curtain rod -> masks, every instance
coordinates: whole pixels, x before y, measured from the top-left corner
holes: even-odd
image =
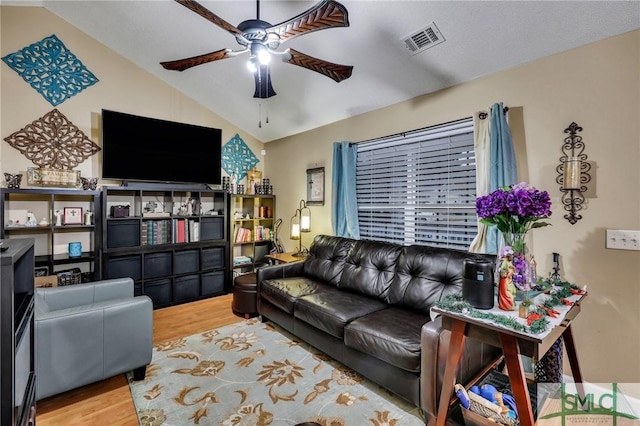
[[[413,133],[420,132],[435,126],[427,126],[425,127],[408,131],[380,137],[370,139],[356,142],[350,142],[348,146],[356,145],[362,143],[374,142],[375,141],[400,136],[404,137]],[[436,126],[448,125],[460,121],[468,120],[473,117],[465,117],[465,118],[444,123],[439,124]],[[487,118],[488,113],[484,112],[479,112],[479,119],[483,120]],[[505,106],[503,109],[505,116],[509,110],[509,106]]]
[[[460,122],[467,120],[472,119],[472,117],[466,117],[461,119],[450,121],[451,122],[442,123],[432,126],[428,126],[421,128],[389,135],[384,136],[356,142],[350,142],[349,146],[355,145],[363,143],[367,143],[389,138],[397,137],[400,136],[405,137],[414,133],[420,132],[430,128],[448,125],[453,123]]]
[[[487,118],[488,114],[489,113],[484,112],[480,112],[479,115],[479,119],[483,120]],[[506,115],[509,110],[509,107],[507,106],[506,105],[503,109],[504,114]]]

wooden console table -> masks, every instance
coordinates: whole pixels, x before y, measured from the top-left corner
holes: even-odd
[[[519,418],[521,426],[531,426],[535,425],[530,397],[522,364],[520,354],[539,360],[561,336],[564,340],[569,362],[573,375],[575,383],[582,383],[582,376],[580,370],[571,327],[571,323],[579,313],[585,294],[574,303],[569,310],[565,311],[560,323],[555,326],[547,333],[539,337],[535,335],[520,332],[495,324],[475,319],[460,313],[456,313],[437,308],[431,308],[436,313],[442,315],[442,321],[443,327],[451,331],[450,343],[437,413],[436,426],[445,426],[446,421],[454,388],[455,375],[463,350],[465,336],[502,348],[509,374],[510,384],[519,414]]]

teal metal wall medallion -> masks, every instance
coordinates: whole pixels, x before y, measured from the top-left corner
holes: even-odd
[[[51,105],[56,106],[99,81],[85,66],[54,34],[15,52],[1,58],[6,64],[20,75],[26,82],[46,99]]]

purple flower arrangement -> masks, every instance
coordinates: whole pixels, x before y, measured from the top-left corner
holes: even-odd
[[[538,221],[551,215],[551,203],[549,195],[546,191],[540,191],[526,183],[519,183],[506,187],[500,188],[489,195],[478,197],[476,201],[476,210],[481,222],[487,225],[496,225],[501,232],[524,234],[530,229],[546,226],[550,223]]]
[[[513,259],[513,263],[515,271],[512,278],[515,286],[520,290],[526,291],[530,289],[530,281],[528,264],[525,258],[524,254],[516,254]]]
[[[540,191],[526,183],[519,183],[509,186],[500,188],[489,195],[478,197],[476,201],[476,211],[481,223],[488,225],[496,225],[497,229],[502,232],[506,245],[499,253],[499,259],[508,259],[512,266],[512,273],[511,278],[515,287],[526,292],[530,289],[531,280],[529,266],[525,256],[524,236],[528,230],[551,225],[547,222],[540,221],[551,216],[551,203],[549,195],[546,191]]]

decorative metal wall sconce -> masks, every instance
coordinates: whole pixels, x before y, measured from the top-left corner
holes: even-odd
[[[562,198],[562,202],[565,210],[569,212],[563,216],[572,224],[574,224],[583,217],[578,213],[583,207],[585,200],[584,193],[587,189],[586,184],[592,179],[589,173],[591,166],[587,161],[587,156],[584,152],[585,146],[581,136],[577,134],[583,130],[580,126],[573,122],[563,131],[570,134],[564,140],[562,147],[563,156],[560,157],[560,163],[555,170],[559,173],[555,181],[560,185],[560,189],[563,193]]]

